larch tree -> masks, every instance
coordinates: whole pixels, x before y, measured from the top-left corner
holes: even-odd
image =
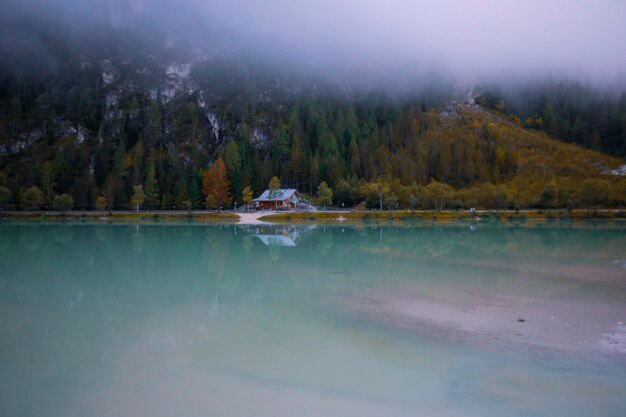
[[[96,200],[95,206],[96,210],[103,211],[106,209],[107,204],[106,200],[104,196],[98,196]]]
[[[332,189],[328,186],[326,182],[322,182],[319,186],[317,190],[318,202],[323,205],[324,210],[325,210],[327,203],[328,205],[332,204],[333,194],[333,193]]]
[[[383,208],[383,202],[386,195],[390,192],[390,188],[385,182],[381,180],[377,180],[377,181],[364,184],[361,188],[360,191],[361,194],[368,198],[375,198],[378,200],[380,209],[381,211]]]
[[[148,208],[153,208],[158,206],[159,202],[159,190],[158,185],[156,180],[154,160],[152,156],[148,161],[146,173],[145,188],[145,202]]]
[[[448,201],[451,197],[453,192],[454,191],[452,187],[444,183],[438,182],[433,180],[427,185],[426,189],[428,196],[432,202],[436,210],[442,210]]]
[[[242,199],[244,203],[244,204],[249,205],[253,198],[253,192],[250,186],[245,186],[242,192]]]
[[[145,199],[145,195],[144,193],[143,186],[142,185],[137,185],[133,186],[133,188],[134,193],[131,197],[131,202],[135,207],[135,211],[139,211],[140,206],[144,203]]]
[[[229,191],[230,185],[228,179],[227,170],[223,160],[220,157],[208,170],[203,173],[202,180],[202,189],[204,196],[205,194],[207,208],[216,208],[229,207],[232,201]]]
[[[277,193],[281,186],[279,177],[273,176],[269,183],[269,198],[272,199],[276,197]]]

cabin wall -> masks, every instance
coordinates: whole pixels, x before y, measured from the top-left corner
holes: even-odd
[[[258,209],[271,209],[273,210],[282,208],[291,209],[296,209],[296,203],[292,202],[291,197],[281,201],[271,201],[269,200],[256,202],[255,205]],[[292,195],[297,199],[295,200],[300,200],[300,194],[297,192]]]
[[[290,199],[286,199],[282,201],[262,201],[258,202],[258,208],[261,209],[271,209],[286,208],[295,209],[295,204],[290,201]]]

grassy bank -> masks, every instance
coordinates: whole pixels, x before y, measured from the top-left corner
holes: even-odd
[[[75,220],[79,219],[94,220],[136,221],[153,220],[188,220],[212,222],[232,222],[236,223],[239,219],[237,214],[230,212],[185,211],[159,211],[155,212],[109,211],[97,211],[89,212],[85,211],[49,212],[5,211],[7,212],[0,212],[0,218],[8,219],[39,220]]]
[[[330,223],[371,221],[391,221],[416,220],[435,221],[440,222],[465,220],[535,221],[581,220],[596,219],[618,220],[626,218],[626,210],[615,210],[589,209],[587,210],[553,210],[489,211],[470,212],[466,211],[352,211],[348,212],[332,211],[306,212],[282,212],[261,216],[259,220],[274,223]],[[63,212],[41,211],[6,211],[0,213],[0,219],[45,220],[69,220],[132,221],[171,220],[186,220],[210,222],[229,222],[236,223],[240,220],[238,214],[231,212],[190,211],[152,211],[148,212],[120,211],[71,211]]]
[[[259,220],[276,223],[332,223],[369,220],[378,221],[423,220],[442,221],[473,220],[492,219],[506,221],[524,221],[529,220],[533,221],[607,219],[626,219],[626,211],[621,210],[525,210],[523,211],[482,211],[478,212],[456,211],[371,211],[349,212],[291,212],[277,213],[261,217]]]

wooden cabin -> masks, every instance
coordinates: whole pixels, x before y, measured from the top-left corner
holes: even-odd
[[[274,190],[273,192],[267,189],[257,198],[252,200],[256,209],[263,210],[272,209],[270,210],[285,209],[295,209],[301,198],[299,192],[295,189],[282,189]]]

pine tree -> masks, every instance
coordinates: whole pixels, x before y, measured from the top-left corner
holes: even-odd
[[[189,194],[189,200],[191,204],[191,209],[199,209],[202,205],[202,196],[200,186],[200,180],[198,174],[194,173],[192,176],[190,189]]]
[[[109,168],[108,159],[108,152],[102,144],[98,144],[96,148],[95,155],[94,175],[96,184],[96,186],[101,187],[105,183]]]
[[[132,184],[142,184],[143,173],[144,153],[144,149],[142,141],[140,139],[135,146],[134,151],[132,173]]]
[[[304,154],[298,133],[296,131],[293,138],[291,148],[291,154],[289,164],[289,177],[296,188],[299,188],[300,182],[305,179],[304,168]]]
[[[354,175],[361,175],[361,164],[360,159],[359,148],[357,143],[354,137],[350,140],[349,149],[349,155],[350,173]]]
[[[109,186],[109,196],[107,200],[112,202],[112,208],[116,209],[120,209],[126,206],[128,199],[126,191],[124,159],[126,155],[124,139],[121,139],[114,154],[113,165],[110,177]]]
[[[231,189],[230,190],[232,195],[239,196],[243,185],[243,181],[241,169],[241,159],[238,147],[235,141],[230,141],[224,151],[224,161],[227,171]]]
[[[160,201],[159,190],[155,175],[154,157],[152,155],[148,161],[146,172],[145,189],[145,203],[148,208],[152,208],[158,207]]]
[[[179,179],[177,186],[176,201],[176,207],[182,209],[190,210],[192,205],[188,194],[187,187],[185,179],[181,176]]]
[[[149,148],[154,148],[158,147],[161,143],[161,132],[162,116],[159,104],[156,100],[152,100],[149,105],[147,117],[147,125],[145,131],[144,137]]]
[[[311,165],[309,177],[309,182],[310,194],[313,194],[313,189],[318,186],[319,180],[319,175],[320,167],[319,156],[316,152],[311,162]]]
[[[54,187],[54,177],[53,164],[50,162],[46,162],[43,167],[42,172],[41,188],[43,195],[44,200],[44,204],[51,205],[55,194]]]

